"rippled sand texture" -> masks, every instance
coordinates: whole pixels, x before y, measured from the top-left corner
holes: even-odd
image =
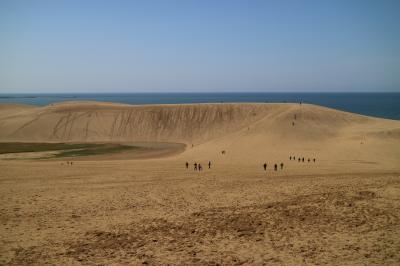
[[[0,264],[13,265],[74,264],[128,264],[237,265],[241,264],[290,265],[320,264],[337,265],[399,265],[400,258],[400,122],[362,116],[311,105],[285,104],[225,104],[136,106],[99,103],[64,103],[45,107],[0,105],[0,141],[76,142],[103,141],[125,142],[161,141],[187,144],[183,153],[172,153],[168,157],[127,159],[116,157],[97,159],[76,160],[73,165],[62,164],[61,160],[0,160]],[[204,171],[193,171],[193,162],[202,163]],[[298,162],[298,157],[305,157],[305,162]],[[184,168],[186,160],[190,163],[189,169]],[[268,165],[265,172],[262,166],[265,161]],[[275,162],[280,170],[272,170]],[[289,156],[296,156],[296,160],[289,160]],[[206,164],[212,162],[211,170]]]

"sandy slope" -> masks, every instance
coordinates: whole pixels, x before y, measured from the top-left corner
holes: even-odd
[[[38,108],[7,106],[0,108],[0,141],[72,142],[105,141],[125,142],[130,141],[157,141],[185,143],[189,149],[181,156],[182,160],[210,160],[218,162],[252,164],[285,162],[291,155],[298,157],[315,158],[320,162],[330,165],[332,170],[344,171],[336,168],[336,163],[345,162],[352,165],[358,165],[358,170],[375,168],[389,170],[396,169],[400,164],[400,122],[363,116],[307,104],[205,104],[189,105],[157,105],[137,106],[109,103],[87,102],[67,102]],[[226,156],[221,156],[221,150],[226,150]]]
[[[165,141],[186,142],[207,140],[225,134],[227,130],[236,130],[259,119],[268,109],[262,106],[248,105],[243,105],[238,108],[234,105],[176,105],[154,106],[135,106],[105,103],[92,103],[70,102],[32,109],[6,117],[1,120],[2,129],[0,135],[1,140],[12,140],[25,141],[30,140],[43,141]]]
[[[89,102],[85,103],[71,102],[42,107],[0,105],[0,141],[162,141],[188,144],[183,153],[160,159],[132,160],[109,159],[76,161],[72,167],[55,160],[0,160],[0,264],[22,265],[65,264],[122,264],[241,265],[399,265],[400,254],[400,122],[357,115],[312,105],[284,104],[222,104],[137,106]],[[202,163],[205,168],[209,160],[213,162],[212,168],[197,173],[191,169],[194,161]],[[284,170],[272,171],[271,164],[284,162]],[[288,160],[290,155],[305,157],[306,163]],[[307,158],[317,158],[316,163],[307,163]],[[261,165],[268,162],[268,171],[264,172]],[[184,161],[191,162],[190,169],[185,169]]]

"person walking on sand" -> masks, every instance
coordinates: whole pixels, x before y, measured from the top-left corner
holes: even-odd
[[[302,162],[304,162],[304,156],[302,159]]]
[[[274,166],[274,169],[276,172],[278,167],[276,163]]]
[[[195,161],[194,165],[194,169],[196,172],[197,168],[197,163]]]
[[[202,167],[200,163],[198,165],[198,170],[201,171],[202,171]]]
[[[267,168],[267,163],[265,163],[263,164],[264,170],[265,172]]]
[[[283,169],[284,164],[282,163],[280,165],[282,171]]]
[[[290,160],[292,160],[292,156],[290,156]]]
[[[189,165],[188,161],[187,163],[186,161],[186,169],[188,169]]]
[[[315,164],[316,159],[314,157],[313,161]]]
[[[300,160],[302,159],[298,158],[298,162],[302,161]]]
[[[211,161],[209,161],[208,164],[208,169],[211,169]]]

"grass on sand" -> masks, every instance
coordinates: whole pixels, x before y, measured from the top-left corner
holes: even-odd
[[[92,144],[70,143],[29,143],[11,142],[9,143],[0,143],[0,154],[13,153],[34,152],[57,151],[61,151],[53,157],[69,157],[84,156],[104,154],[111,153],[115,153],[135,149],[138,147],[118,144]]]

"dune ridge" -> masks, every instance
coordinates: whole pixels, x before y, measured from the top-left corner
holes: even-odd
[[[79,143],[94,142],[113,142],[117,143],[136,142],[168,142],[186,144],[184,153],[174,155],[176,159],[184,161],[209,160],[219,163],[255,165],[265,161],[283,162],[291,155],[313,158],[325,163],[330,172],[345,169],[349,171],[396,170],[400,164],[400,121],[375,118],[308,104],[265,104],[261,103],[221,104],[144,105],[133,105],[97,102],[64,102],[43,107],[21,106],[0,107],[0,142],[75,142]],[[305,167],[293,166],[295,171],[303,171]],[[225,156],[220,157],[223,150],[228,151]]]
[[[138,106],[122,104],[91,102],[65,102],[41,107],[4,105],[0,106],[0,141],[46,141],[55,142],[59,141],[68,142],[113,141],[166,141],[188,143],[200,143],[253,127],[256,133],[283,136],[289,138],[324,138],[336,136],[345,128],[351,126],[365,127],[365,125],[386,124],[382,130],[393,137],[399,134],[389,134],[392,130],[396,132],[400,127],[399,122],[362,116],[313,105],[285,104],[195,104],[173,105],[142,105]],[[371,135],[380,135],[380,132],[373,131]]]

